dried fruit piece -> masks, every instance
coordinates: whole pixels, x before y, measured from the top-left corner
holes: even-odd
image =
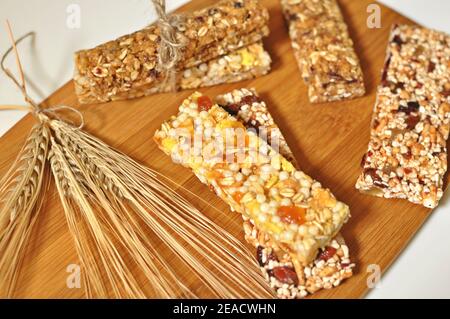
[[[294,269],[289,267],[276,267],[271,270],[271,272],[276,279],[283,283],[290,285],[298,285],[299,281],[296,273]]]
[[[334,247],[330,246],[327,246],[324,250],[320,252],[318,258],[322,260],[326,261],[333,257],[336,253],[337,251]]]
[[[202,111],[207,111],[211,108],[213,104],[210,98],[206,96],[203,95],[199,97],[197,102],[199,107],[199,110]]]
[[[306,209],[301,207],[295,206],[280,206],[277,211],[277,215],[279,216],[281,220],[287,223],[295,224],[300,225],[304,223],[305,223],[306,219],[305,217]],[[293,191],[294,193],[295,195],[295,191]]]
[[[416,115],[418,116],[409,115],[406,120],[407,128],[411,130],[415,128],[415,127],[418,123],[420,120],[420,116]]]
[[[414,101],[409,101],[411,102],[407,102],[407,106],[401,105],[399,106],[398,110],[399,112],[403,112],[408,115],[414,112],[418,112],[420,107],[420,105],[418,102]]]

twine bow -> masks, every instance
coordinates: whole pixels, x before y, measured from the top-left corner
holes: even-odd
[[[178,30],[183,27],[185,20],[185,16],[176,14],[167,15],[165,0],[152,0],[157,14],[159,18],[157,22],[160,32],[160,36],[161,40],[158,55],[158,59],[157,70],[164,74],[164,87],[168,86],[172,91],[176,91],[176,68],[182,57],[182,49],[187,45],[187,40],[183,34]]]
[[[33,115],[34,115],[37,120],[44,122],[48,120],[48,116],[51,116],[61,120],[57,113],[62,110],[68,110],[76,114],[80,119],[80,124],[77,128],[81,129],[84,125],[84,118],[80,111],[72,107],[62,105],[49,108],[43,108],[31,98],[27,91],[25,78],[23,70],[16,45],[29,36],[34,36],[34,32],[30,32],[15,40],[8,19],[6,25],[12,45],[3,55],[0,64],[2,70],[13,82],[20,90],[28,106],[14,105],[0,105],[0,110],[16,110],[27,111]],[[16,62],[19,70],[20,82],[4,64],[7,57],[13,50],[15,52]]]

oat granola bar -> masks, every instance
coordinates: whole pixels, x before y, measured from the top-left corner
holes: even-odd
[[[242,124],[220,107],[212,104],[210,99],[196,92],[181,104],[178,115],[165,122],[155,135],[155,141],[165,153],[171,155],[173,160],[191,168],[200,180],[215,190],[216,194],[226,201],[233,210],[254,221],[258,229],[269,237],[278,248],[288,253],[300,264],[307,265],[314,259],[320,247],[327,246],[350,216],[348,207],[335,199],[331,192],[302,172],[294,169],[293,165],[269,146],[253,132],[247,132]],[[224,141],[230,141],[230,133],[232,144],[224,145]],[[202,143],[186,143],[197,139]],[[232,134],[240,135],[241,139]]]
[[[449,134],[450,116],[450,36],[439,32],[412,25],[399,25],[393,27],[389,41],[386,61],[377,95],[377,100],[375,105],[368,150],[363,159],[362,164],[363,171],[356,184],[356,188],[365,193],[387,198],[402,198],[429,208],[435,208],[443,194],[443,177],[447,169],[447,154],[446,143]]]
[[[81,50],[75,54],[75,72],[74,77],[75,89],[81,103],[107,102],[112,100],[130,98],[150,94],[154,86],[162,81],[165,76],[158,71],[157,58],[160,42],[159,29],[156,23],[144,29],[98,46],[89,50]],[[187,45],[183,48],[181,61],[177,67],[179,71],[193,67],[259,41],[268,34],[268,11],[255,0],[222,0],[215,5],[190,14],[186,14],[186,20],[183,26],[177,27],[187,40]]]
[[[293,50],[303,78],[307,84],[310,101],[315,103],[336,101],[358,97],[366,94],[359,60],[354,50],[352,41],[350,37],[340,9],[336,0],[281,0],[284,15],[288,24]]]
[[[252,219],[244,218],[244,229],[246,241],[257,248],[257,259],[264,275],[279,298],[302,298],[323,288],[328,289],[338,286],[344,280],[352,276],[354,264],[350,261],[349,251],[342,236],[337,235],[330,245],[323,248],[313,262],[306,266],[301,265],[291,258],[290,254],[274,249],[274,245],[268,236],[259,232]],[[229,93],[216,97],[218,104],[244,124],[247,129],[265,130],[268,143],[272,148],[276,149],[298,169],[294,156],[267,108],[266,104],[260,99],[255,90],[251,89],[239,89]],[[275,148],[272,142],[276,142]]]

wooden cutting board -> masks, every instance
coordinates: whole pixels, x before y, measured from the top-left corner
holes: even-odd
[[[318,105],[308,103],[307,91],[296,65],[278,0],[262,0],[269,9],[271,35],[264,42],[273,59],[273,68],[269,75],[255,80],[200,90],[212,97],[240,87],[254,87],[268,104],[303,170],[332,190],[335,195],[351,207],[352,218],[344,227],[342,232],[350,247],[352,258],[357,264],[354,276],[337,288],[317,293],[314,298],[362,298],[367,291],[368,266],[376,263],[384,272],[401,252],[429,215],[431,210],[400,200],[388,200],[362,195],[353,187],[360,171],[360,162],[368,144],[370,120],[383,64],[389,31],[392,23],[414,23],[382,5],[382,29],[369,29],[366,23],[369,0],[339,0],[364,71],[367,95],[356,100]],[[190,171],[172,163],[170,159],[158,150],[152,139],[153,133],[163,121],[176,112],[180,102],[192,92],[186,91],[174,94],[161,94],[134,100],[78,107],[85,116],[86,130],[139,161],[157,170],[183,184],[223,211],[228,211],[228,207],[196,179]],[[70,289],[66,287],[67,269],[68,264],[78,264],[78,260],[53,183],[47,193],[41,215],[24,260],[15,296],[29,298],[77,298],[85,296],[82,289]],[[0,139],[0,175],[4,174],[13,161],[25,139],[34,121],[31,116],[27,116]],[[74,91],[73,82],[68,82],[43,103],[49,105],[61,104],[79,106]],[[227,223],[228,230],[243,240],[240,217],[235,213],[233,223]],[[214,2],[209,0],[196,0],[182,7],[180,11],[198,9]],[[205,208],[203,213],[210,215],[211,211]]]

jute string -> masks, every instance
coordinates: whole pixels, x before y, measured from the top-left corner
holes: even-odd
[[[183,15],[175,14],[167,15],[166,10],[166,5],[165,0],[152,0],[157,14],[159,18],[157,22],[160,32],[160,36],[161,40],[158,55],[158,59],[157,70],[164,74],[164,87],[168,86],[172,91],[176,91],[176,68],[182,57],[182,49],[187,45],[187,40],[183,34],[178,29],[183,26],[185,22],[185,16]]]

